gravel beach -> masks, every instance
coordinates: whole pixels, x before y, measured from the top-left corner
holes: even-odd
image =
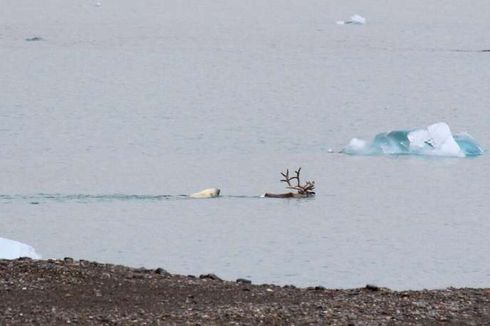
[[[247,280],[226,281],[213,274],[195,276],[171,275],[161,268],[153,270],[132,268],[68,258],[61,260],[34,260],[23,258],[16,260],[0,260],[0,325],[23,324],[62,324],[75,323],[89,325],[163,324],[167,325],[178,324],[207,325],[223,324],[256,325],[260,324],[277,325],[317,325],[324,324],[353,325],[386,325],[453,324],[481,325],[490,323],[490,289],[450,288],[442,290],[402,291],[398,292],[368,284],[365,288],[344,290],[326,289],[321,286],[309,288],[297,288],[293,286],[279,286],[267,284],[256,285]]]

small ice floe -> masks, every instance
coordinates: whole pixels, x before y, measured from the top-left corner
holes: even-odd
[[[36,41],[42,41],[43,39],[44,38],[37,36],[33,36],[35,37],[26,38],[25,41],[31,42]]]
[[[16,241],[3,238],[0,238],[0,259],[16,259],[22,257],[29,257],[33,259],[40,259],[41,257],[35,250],[34,248],[26,244]]]
[[[454,157],[469,157],[483,155],[483,149],[475,139],[470,135],[466,133],[453,134],[447,124],[443,122],[439,122],[428,126],[427,128],[422,128],[410,130],[396,130],[377,134],[371,142],[357,138],[352,139],[342,152],[347,154],[356,155],[423,155]]]
[[[351,15],[350,20],[342,21],[337,21],[336,23],[339,25],[351,24],[358,25],[362,25],[366,24],[366,18],[361,16],[357,14],[356,14],[352,16]]]
[[[216,188],[208,188],[196,193],[190,194],[189,197],[194,198],[214,198],[219,196],[220,194],[220,189]]]

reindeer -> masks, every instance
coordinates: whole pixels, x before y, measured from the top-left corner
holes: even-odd
[[[295,176],[290,177],[288,168],[285,173],[281,172],[281,175],[285,178],[280,180],[280,181],[288,184],[287,189],[292,189],[297,191],[297,193],[289,192],[288,193],[276,194],[266,193],[263,197],[274,198],[305,198],[314,196],[315,194],[314,190],[315,186],[315,181],[308,181],[302,186],[300,180],[300,175],[301,167],[295,171]],[[291,181],[296,179],[298,185],[292,185]]]

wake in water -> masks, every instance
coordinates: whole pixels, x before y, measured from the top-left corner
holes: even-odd
[[[151,201],[182,200],[191,200],[197,198],[190,195],[172,195],[168,194],[164,195],[148,195],[126,194],[99,194],[95,195],[91,194],[42,194],[20,195],[12,195],[0,194],[0,204],[6,204],[14,202],[21,202],[33,205],[37,205],[49,202],[53,202],[62,203],[66,202],[87,203],[109,202],[120,201]],[[220,195],[216,197],[200,197],[203,198],[229,198],[227,199],[239,198],[244,199],[259,198],[262,196],[230,195]]]
[[[96,202],[129,201],[137,200],[142,201],[156,201],[174,199],[179,199],[188,198],[188,195],[148,195],[126,194],[47,194],[39,193],[41,194],[17,195],[0,195],[0,203],[6,203],[18,201],[25,202],[35,205],[51,201],[58,202],[77,202],[81,203]]]
[[[442,121],[431,125],[424,129],[404,130],[400,130],[380,133],[370,142],[357,138],[353,138],[349,143],[341,152],[352,155],[399,155],[403,154],[408,155],[427,155],[453,157],[471,157],[478,156],[483,154],[483,149],[475,139],[470,135],[466,133],[461,133],[453,135],[448,125]]]

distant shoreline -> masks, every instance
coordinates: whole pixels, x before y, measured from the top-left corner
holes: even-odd
[[[298,288],[293,286],[255,285],[248,280],[224,281],[214,274],[195,276],[172,275],[161,268],[150,270],[66,258],[62,260],[36,260],[23,258],[15,260],[0,260],[0,288],[2,300],[0,300],[0,324],[62,323],[99,324],[122,324],[151,322],[155,324],[242,324],[254,325],[259,323],[278,324],[416,324],[428,323],[481,324],[490,321],[490,289],[452,288],[441,290],[395,291],[370,285],[359,289],[337,290],[320,287]]]

